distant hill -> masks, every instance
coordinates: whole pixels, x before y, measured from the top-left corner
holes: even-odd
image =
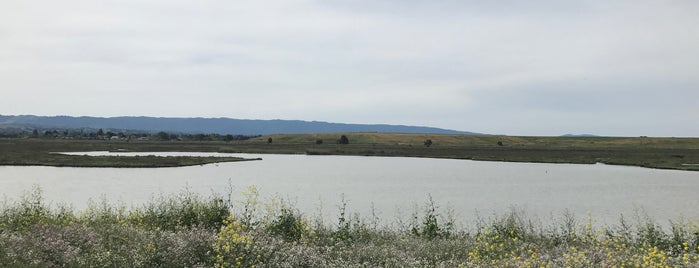
[[[564,135],[560,136],[562,137],[599,137],[599,136],[591,134],[566,134]]]
[[[136,131],[156,132],[160,131],[193,134],[205,133],[255,135],[310,133],[368,132],[411,133],[438,134],[457,134],[476,135],[476,133],[428,127],[379,124],[374,125],[368,124],[347,124],[312,121],[288,120],[255,120],[224,118],[171,118],[149,117],[86,117],[54,116],[12,115],[6,116],[0,115],[0,129],[31,129],[35,128],[46,129],[52,128],[75,129],[79,128],[131,130]]]

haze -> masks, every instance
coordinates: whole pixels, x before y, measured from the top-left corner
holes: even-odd
[[[588,133],[617,136],[699,136],[699,1],[308,1],[300,0],[266,1],[81,0],[49,1],[8,0],[0,2],[0,114],[119,116],[130,115],[173,117],[225,117],[255,119],[293,119],[353,123],[378,123],[420,125],[484,133],[518,135],[559,135],[569,133]]]

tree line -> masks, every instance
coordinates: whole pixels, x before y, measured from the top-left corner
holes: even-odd
[[[225,141],[225,142],[246,140],[261,136],[259,135],[207,134],[192,134],[160,132],[154,133],[131,131],[118,131],[99,129],[37,129],[29,130],[7,129],[0,129],[0,138],[21,138],[44,139],[62,139],[85,140],[143,140],[172,141],[176,140],[183,141]]]

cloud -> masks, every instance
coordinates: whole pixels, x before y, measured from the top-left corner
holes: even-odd
[[[314,1],[310,0],[260,1],[99,1],[68,0],[59,2],[7,1],[0,4],[0,85],[5,96],[0,102],[4,113],[95,115],[220,116],[247,118],[280,118],[353,122],[418,124],[473,131],[515,134],[560,134],[574,131],[619,135],[654,132],[652,123],[665,124],[662,135],[699,135],[699,129],[687,127],[687,119],[666,119],[697,111],[694,90],[699,84],[699,31],[696,27],[699,4],[693,1],[626,1],[608,2],[586,1],[567,2],[557,1]],[[636,122],[622,129],[600,121]]]

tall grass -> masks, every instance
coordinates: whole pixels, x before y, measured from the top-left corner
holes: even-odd
[[[51,206],[43,201],[40,188],[30,192],[15,201],[6,201],[0,207],[0,266],[13,267],[494,267],[699,267],[699,228],[691,222],[674,221],[665,229],[655,222],[647,219],[630,223],[622,218],[618,225],[597,227],[591,214],[581,220],[566,214],[559,221],[546,226],[528,219],[525,213],[513,210],[465,229],[456,228],[453,221],[429,198],[423,207],[414,213],[406,223],[383,226],[347,211],[344,198],[337,214],[337,222],[327,223],[304,214],[281,200],[260,200],[256,188],[252,187],[239,195],[205,197],[186,192],[176,195],[156,198],[139,208],[114,205],[105,200],[91,203],[85,210],[76,211],[66,206]]]

